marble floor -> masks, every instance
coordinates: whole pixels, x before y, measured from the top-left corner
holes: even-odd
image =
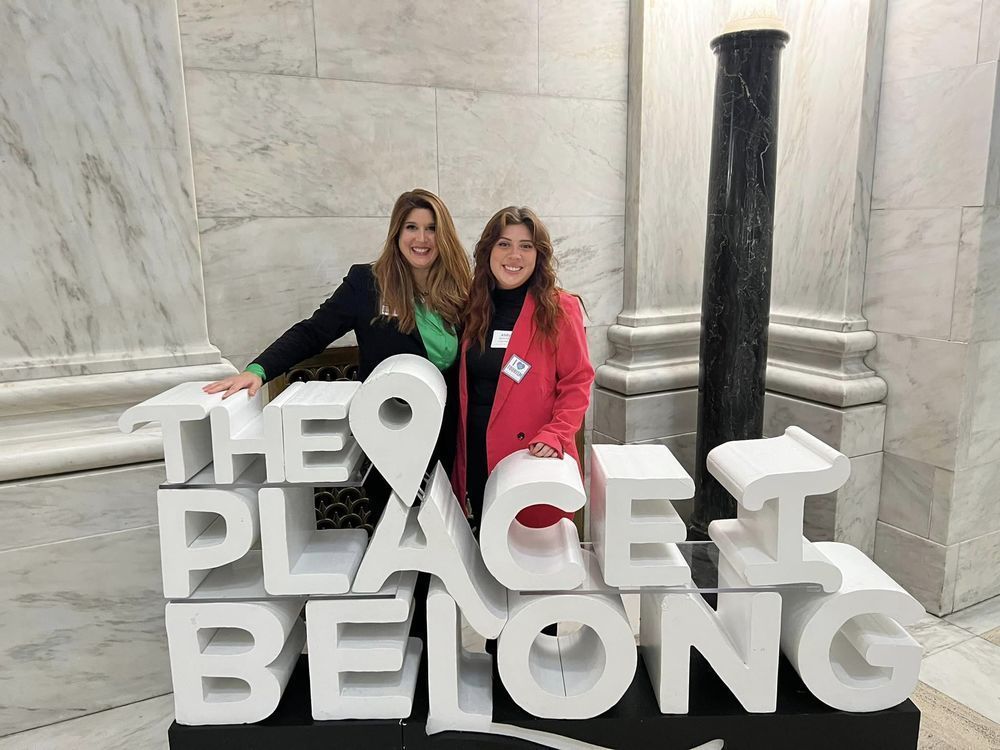
[[[1000,596],[944,618],[927,615],[909,630],[925,649],[920,685],[913,698],[922,711],[920,750],[1000,750]],[[172,696],[165,695],[99,713],[0,738],[0,750],[167,750],[166,731],[172,719]]]

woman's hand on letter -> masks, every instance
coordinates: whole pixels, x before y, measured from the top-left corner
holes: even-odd
[[[558,457],[558,451],[544,443],[537,442],[529,445],[529,453],[534,456],[543,458]]]
[[[250,397],[254,397],[263,383],[262,379],[253,373],[248,372],[244,372],[237,375],[231,376],[209,384],[203,387],[203,391],[209,394],[212,394],[224,391],[223,398],[227,398],[243,389],[247,389]]]

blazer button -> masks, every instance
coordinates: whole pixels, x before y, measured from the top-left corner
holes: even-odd
[[[524,440],[525,438],[525,433],[521,432],[520,431],[517,435],[517,439],[520,440]]]

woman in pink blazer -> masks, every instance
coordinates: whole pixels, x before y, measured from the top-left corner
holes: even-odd
[[[459,375],[459,408],[457,453],[452,477],[454,490],[478,527],[487,476],[501,459],[524,448],[540,460],[569,454],[580,464],[574,439],[588,407],[594,371],[590,363],[579,298],[557,288],[550,235],[538,217],[528,208],[507,207],[496,213],[488,222],[474,251],[475,268],[464,323]],[[547,504],[524,509],[517,518],[525,525],[540,528],[572,515]]]

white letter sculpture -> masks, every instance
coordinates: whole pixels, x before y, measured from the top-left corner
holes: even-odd
[[[802,536],[805,497],[836,491],[850,475],[850,463],[848,458],[797,427],[789,427],[783,436],[768,439],[733,441],[714,448],[707,457],[707,469],[738,501],[738,518],[711,521],[708,534],[739,574],[753,586],[811,582],[820,583],[826,592],[836,591],[841,585],[841,572]]]
[[[432,577],[427,597],[426,615],[429,626],[427,630],[429,711],[426,722],[426,730],[428,734],[449,730],[488,732],[492,721],[492,655],[469,652],[462,647],[461,618],[454,600],[437,577]]]
[[[675,543],[686,540],[687,528],[669,500],[691,498],[695,492],[693,480],[664,445],[592,445],[591,461],[590,523],[594,548],[606,583],[611,586],[623,587],[683,585],[690,580],[690,569]]]
[[[225,489],[190,488],[186,489],[162,489],[158,491],[158,511],[161,565],[165,598],[189,598],[212,571],[242,559],[260,539],[257,491],[252,489]]]
[[[305,629],[298,617],[303,605],[302,599],[279,601],[247,602],[171,602],[166,605],[166,628],[168,640],[176,717],[178,723],[189,725],[253,723],[265,719],[275,710],[301,653],[305,638]]]
[[[570,455],[564,455],[562,459],[532,457],[527,450],[521,450],[502,459],[490,474],[485,487],[480,542],[483,558],[492,574],[506,587],[513,590],[562,590],[575,588],[586,576],[578,532],[573,522],[565,518],[550,526],[542,528],[529,528],[515,520],[518,512],[529,506],[542,503],[572,512],[584,507],[586,500],[577,462]]]
[[[280,403],[284,448],[284,472],[286,482],[303,483],[341,482],[349,480],[362,455],[361,447],[352,435],[347,415],[361,384],[351,381],[312,381],[303,384]]]
[[[528,713],[542,718],[581,719],[596,716],[616,705],[634,679],[637,657],[633,634],[618,592],[595,579],[587,579],[584,588],[602,593],[543,595],[510,593],[510,616],[498,641],[497,659],[499,673],[512,699]],[[551,624],[566,621],[580,622],[584,627],[568,635],[552,636],[541,634],[542,629]],[[588,557],[589,569],[597,569],[590,552]]]
[[[774,592],[719,592],[717,612],[713,610],[699,593],[645,593],[641,594],[640,639],[645,662],[661,713],[688,713],[690,649],[696,648],[748,712],[769,713],[776,710],[778,658],[780,649],[781,594]],[[723,587],[746,588],[748,584],[722,559],[719,568],[719,584]]]
[[[446,401],[446,386],[440,371],[427,359],[414,355],[397,355],[381,362],[370,374],[351,405],[350,414],[351,429],[371,461],[405,506],[411,506],[414,502],[438,438]]]
[[[468,523],[462,513],[443,468],[437,464],[420,507],[406,508],[395,492],[389,499],[355,579],[353,591],[357,593],[376,593],[392,573],[402,570],[417,570],[431,573],[440,579],[477,632],[488,638],[495,638],[503,628],[507,615],[507,592],[487,570]]]
[[[257,456],[267,455],[266,461],[274,462],[273,451],[268,455],[264,428],[263,401],[264,392],[260,390],[252,399],[244,389],[223,400],[209,412],[211,430],[214,477],[216,483],[224,484],[233,483],[249,466]],[[268,476],[272,474],[273,468],[268,465]],[[277,442],[281,443],[279,433]]]
[[[409,637],[414,609],[414,592],[417,576],[416,572],[405,572],[396,577],[394,598],[354,598],[310,600],[306,606],[312,715],[316,720],[402,718],[410,715],[423,644],[418,638]]]
[[[832,708],[856,712],[878,711],[897,705],[908,697],[917,685],[923,648],[901,626],[915,623],[924,613],[923,607],[859,550],[847,544],[827,542],[816,545],[823,554],[837,566],[843,576],[843,584],[839,591],[829,594],[794,591],[785,592],[781,634],[782,649],[812,694]]]

